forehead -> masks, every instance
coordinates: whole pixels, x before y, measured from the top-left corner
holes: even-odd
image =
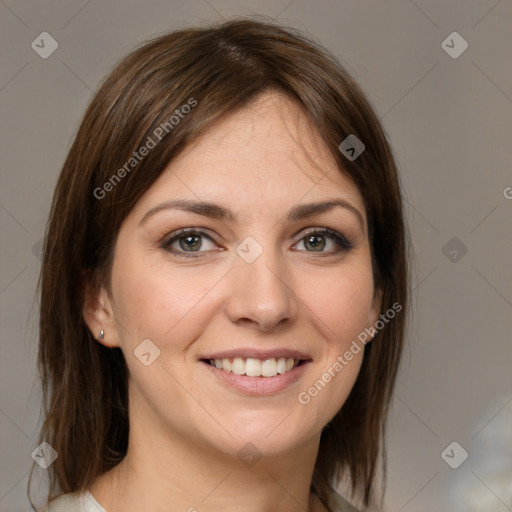
[[[298,105],[280,93],[268,92],[260,96],[248,106],[216,123],[197,139],[176,159],[172,161],[139,202],[136,209],[141,210],[157,202],[171,199],[175,196],[197,200],[207,200],[225,204],[240,212],[245,212],[246,217],[256,214],[263,215],[269,213],[269,208],[275,212],[301,201],[312,201],[335,197],[342,197],[350,201],[364,214],[363,200],[355,184],[341,172],[337,163],[315,127]]]
[[[316,181],[326,173],[329,168],[335,167],[336,163],[315,127],[299,106],[280,92],[270,91],[260,95],[250,104],[239,111],[218,122],[185,151],[178,160],[189,159],[218,162],[226,157],[252,164],[260,161],[259,169],[272,168],[275,172],[280,166],[283,172],[299,170],[309,174],[312,180]]]

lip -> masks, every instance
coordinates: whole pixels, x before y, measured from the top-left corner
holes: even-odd
[[[207,354],[200,357],[201,360],[220,359],[240,357],[245,359],[252,358],[263,360],[273,358],[277,359],[281,357],[297,359],[307,361],[311,360],[310,356],[297,350],[274,348],[276,349],[263,350],[248,348],[241,348],[239,349],[235,349],[214,353]]]
[[[202,360],[200,362],[215,378],[219,379],[220,383],[228,389],[232,390],[234,389],[246,395],[253,396],[270,396],[279,393],[295,383],[300,379],[311,361],[312,360],[304,360],[297,366],[283,374],[272,377],[251,377],[243,375],[237,375],[217,368]],[[261,357],[258,354],[257,358]]]

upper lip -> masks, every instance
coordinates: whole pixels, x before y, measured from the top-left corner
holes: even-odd
[[[249,348],[239,348],[219,352],[211,353],[204,355],[200,359],[210,360],[211,359],[228,359],[238,357],[246,359],[249,358],[264,360],[272,358],[290,358],[302,360],[308,360],[312,358],[310,356],[300,351],[286,348],[277,348],[265,350]]]

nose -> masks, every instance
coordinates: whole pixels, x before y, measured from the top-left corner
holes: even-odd
[[[280,323],[284,324],[294,319],[298,311],[297,298],[289,272],[286,268],[286,263],[273,251],[266,249],[251,264],[240,257],[236,258],[233,271],[229,273],[230,285],[227,313],[232,322],[239,324],[250,324],[261,331],[268,331],[276,328]]]

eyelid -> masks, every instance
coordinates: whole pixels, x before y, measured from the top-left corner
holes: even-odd
[[[350,240],[346,235],[334,229],[326,227],[320,227],[318,228],[307,228],[306,231],[301,232],[301,236],[298,242],[302,241],[306,236],[316,234],[325,235],[329,235],[328,237],[335,240],[339,241],[341,246],[346,248],[347,250],[354,247],[355,243]]]
[[[187,235],[197,235],[208,239],[215,243],[215,244],[220,245],[220,243],[214,235],[209,234],[208,229],[200,227],[196,228],[181,228],[169,234],[164,237],[161,243],[161,247],[175,253],[184,254],[186,253],[183,251],[174,251],[169,248],[171,244],[178,240],[178,239]],[[206,251],[198,251],[201,252],[208,252]]]
[[[303,241],[307,236],[318,235],[324,236],[334,242],[338,249],[328,251],[300,251],[298,252],[313,253],[325,257],[338,255],[343,252],[346,252],[353,248],[356,244],[339,231],[326,227],[310,227],[300,231],[293,237],[300,236],[294,244],[294,246]],[[201,253],[212,251],[192,251],[190,252],[172,249],[169,247],[182,237],[190,234],[206,238],[219,245],[220,245],[215,236],[208,233],[208,228],[196,227],[191,228],[182,228],[174,231],[165,237],[161,243],[162,248],[173,254],[189,258],[198,258]]]

